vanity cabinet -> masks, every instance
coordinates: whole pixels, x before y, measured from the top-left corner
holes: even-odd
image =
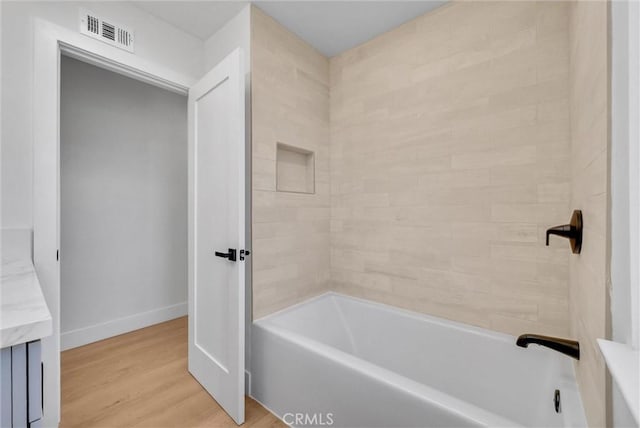
[[[0,428],[35,428],[41,426],[40,422],[42,417],[42,376],[41,341],[37,340],[0,349],[0,375],[1,379],[0,392]]]

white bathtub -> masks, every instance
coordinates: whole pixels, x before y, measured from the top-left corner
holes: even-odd
[[[255,321],[252,331],[251,395],[291,426],[382,427],[441,427],[494,426],[565,427],[586,425],[570,358],[547,349],[532,345],[527,349],[516,347],[515,337],[333,293],[329,293]],[[556,414],[553,402],[555,389],[560,390],[561,412]]]

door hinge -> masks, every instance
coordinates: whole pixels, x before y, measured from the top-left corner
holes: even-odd
[[[241,261],[245,260],[245,256],[248,256],[252,253],[248,250],[246,250],[242,249],[241,251],[240,249],[240,259]]]
[[[59,250],[56,250],[56,260],[59,261]]]

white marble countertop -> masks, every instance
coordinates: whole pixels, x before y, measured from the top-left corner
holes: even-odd
[[[30,259],[25,258],[10,260],[2,259],[0,286],[0,348],[11,346],[42,338],[52,334],[52,318],[43,295],[34,267]]]

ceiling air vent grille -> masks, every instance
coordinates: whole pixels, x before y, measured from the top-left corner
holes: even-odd
[[[113,25],[103,21],[102,26],[102,31],[103,37],[104,37],[112,41],[115,41],[115,28]]]
[[[100,35],[99,34],[99,21],[96,17],[89,15],[87,17],[87,30],[91,33]]]
[[[122,26],[116,24],[112,21],[103,19],[88,11],[82,10],[80,16],[80,27],[81,33],[109,44],[131,52],[134,52],[134,39],[132,31]]]

